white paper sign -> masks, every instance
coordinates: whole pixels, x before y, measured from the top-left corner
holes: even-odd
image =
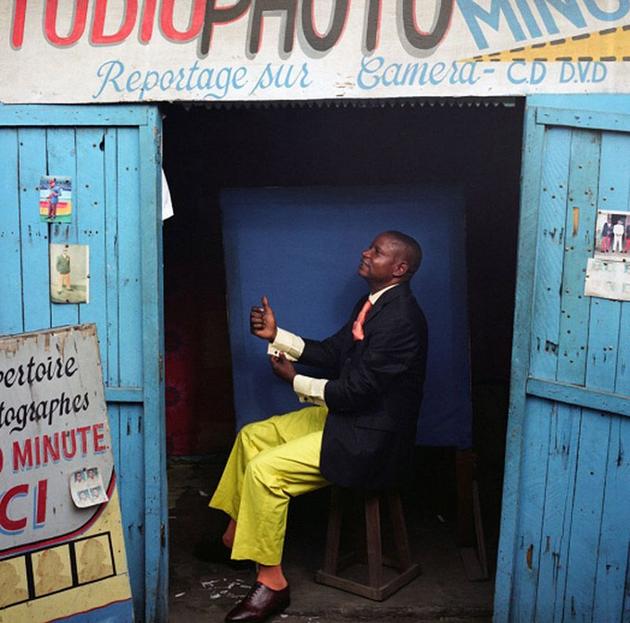
[[[554,1],[514,0],[389,0],[385,1],[299,0],[276,3],[263,0],[145,0],[53,1],[3,0],[0,4],[0,63],[4,77],[0,98],[4,103],[59,102],[103,102],[163,100],[233,101],[448,96],[511,95],[537,93],[627,92],[630,79],[629,44],[630,2],[617,0]]]
[[[625,262],[613,261],[609,262],[597,259],[589,258],[587,266],[584,295],[622,301],[630,301],[630,263]]]

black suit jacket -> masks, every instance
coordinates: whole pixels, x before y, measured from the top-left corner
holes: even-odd
[[[326,479],[338,485],[368,489],[381,489],[397,484],[408,474],[415,444],[417,419],[419,414],[426,365],[427,333],[425,317],[406,282],[382,294],[369,313],[364,324],[364,341],[354,341],[350,329],[366,297],[357,303],[347,324],[334,335],[322,341],[306,339],[300,363],[336,370],[337,376],[325,385],[325,399],[329,411],[323,435],[320,469]]]

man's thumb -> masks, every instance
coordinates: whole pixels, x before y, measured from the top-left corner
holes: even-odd
[[[265,310],[265,311],[269,309],[269,302],[267,296],[263,296],[261,300],[262,305]]]

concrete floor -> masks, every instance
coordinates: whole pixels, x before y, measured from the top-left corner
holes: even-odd
[[[413,558],[422,564],[422,575],[384,602],[375,602],[315,583],[313,577],[323,558],[329,491],[323,490],[292,501],[284,557],[285,571],[291,585],[292,601],[286,612],[271,619],[274,623],[346,623],[350,621],[382,622],[397,621],[409,622],[436,621],[455,623],[462,621],[491,622],[493,581],[472,582],[467,579],[454,538],[452,525],[434,516],[429,516],[407,499],[405,505]],[[244,596],[255,577],[254,569],[235,570],[224,564],[203,562],[196,557],[200,542],[220,535],[225,523],[223,514],[207,508],[208,499],[220,474],[221,460],[199,463],[173,462],[169,467],[170,566],[170,621],[190,623],[219,623],[240,597]]]

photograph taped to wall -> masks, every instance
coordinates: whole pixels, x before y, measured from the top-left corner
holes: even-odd
[[[68,304],[89,303],[89,245],[59,244],[50,244],[50,296],[53,303]]]
[[[618,262],[625,261],[630,255],[630,212],[626,211],[612,211],[598,210],[596,224],[595,252],[594,257],[607,262]]]
[[[67,176],[43,176],[40,178],[39,191],[39,207],[40,219],[47,222],[66,223],[71,222],[72,208],[72,185],[71,178]]]

